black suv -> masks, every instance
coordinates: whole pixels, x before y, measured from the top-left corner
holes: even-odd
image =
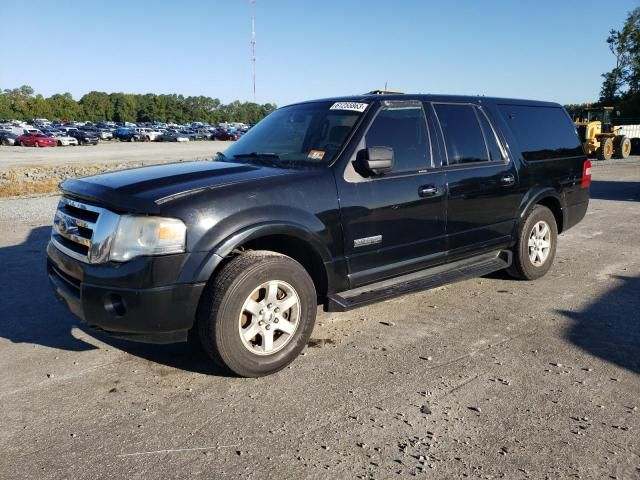
[[[95,131],[88,130],[70,129],[67,133],[68,135],[77,139],[79,145],[98,145],[99,141],[99,138]]]
[[[294,104],[275,111],[213,161],[187,162],[126,170],[63,182],[48,251],[48,274],[56,294],[70,310],[90,326],[120,337],[157,342],[195,340],[213,359],[241,376],[260,376],[280,370],[299,355],[312,331],[319,303],[330,311],[341,311],[506,268],[514,278],[532,280],[546,274],[554,259],[559,234],[583,219],[589,201],[590,167],[571,120],[560,104],[479,97],[415,95],[366,95]]]

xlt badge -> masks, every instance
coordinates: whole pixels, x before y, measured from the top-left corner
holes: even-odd
[[[354,246],[355,248],[376,244],[378,244],[382,242],[382,235],[376,235],[374,236],[366,237],[354,240]]]

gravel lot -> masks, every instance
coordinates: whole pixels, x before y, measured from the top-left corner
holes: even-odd
[[[336,478],[381,478],[415,476],[430,478],[640,478],[640,190],[640,160],[596,165],[589,213],[581,224],[561,236],[555,265],[547,276],[537,282],[517,282],[498,274],[396,299],[344,314],[320,314],[311,345],[290,368],[265,379],[227,378],[206,363],[192,360],[183,345],[153,346],[118,341],[87,331],[53,299],[44,273],[45,249],[56,196],[0,200],[0,283],[5,291],[0,300],[0,404],[0,477],[5,478]],[[217,144],[194,143],[198,148]]]
[[[212,158],[216,152],[223,151],[234,142],[220,141],[199,141],[180,143],[165,142],[135,143],[115,142],[103,142],[96,146],[41,148],[17,147],[0,146],[0,172],[15,167],[37,167],[68,164],[105,163],[121,163],[131,161],[138,163],[158,163],[183,160],[200,160]]]

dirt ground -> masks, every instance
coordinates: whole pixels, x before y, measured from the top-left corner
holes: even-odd
[[[584,221],[560,237],[555,265],[547,276],[535,282],[518,282],[498,274],[404,297],[344,314],[320,314],[310,347],[287,370],[263,379],[228,378],[207,363],[192,360],[184,345],[154,346],[117,341],[85,330],[52,296],[45,276],[45,249],[55,197],[0,200],[0,313],[0,478],[256,478],[476,478],[640,478],[640,161],[594,166],[593,198]]]
[[[168,161],[191,160],[202,160],[212,158],[216,152],[223,151],[234,142],[220,141],[197,141],[180,143],[174,142],[150,142],[136,143],[111,141],[113,142],[103,142],[95,146],[59,147],[47,148],[19,147],[12,147],[0,146],[0,172],[17,167],[38,167],[67,164],[108,163],[121,163],[126,162],[130,159],[138,163],[159,163]]]
[[[0,147],[0,198],[38,194],[47,194],[57,192],[59,184],[67,178],[75,178],[93,175],[107,171],[119,170],[161,163],[212,159],[217,152],[221,152],[234,142],[224,141],[199,141],[180,143],[155,143],[103,142],[96,146],[39,148],[27,147]]]

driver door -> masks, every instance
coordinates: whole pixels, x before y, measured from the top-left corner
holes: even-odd
[[[336,171],[336,179],[340,202],[341,218],[345,241],[344,250],[348,266],[351,288],[443,262],[446,254],[446,188],[445,173],[434,169],[431,144],[432,133],[429,129],[425,112],[421,103],[417,101],[384,101],[362,137],[354,155],[343,172]],[[394,153],[394,164],[391,171],[379,176],[367,176],[357,172],[354,163],[358,151],[370,147],[383,147],[392,148]]]

